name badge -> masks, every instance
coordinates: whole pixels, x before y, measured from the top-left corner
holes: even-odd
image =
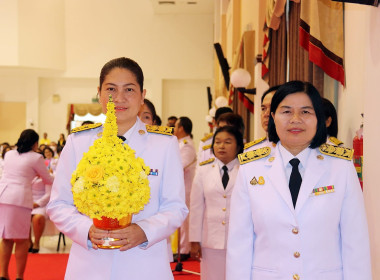
[[[158,169],[150,169],[150,171],[149,175],[158,176]]]

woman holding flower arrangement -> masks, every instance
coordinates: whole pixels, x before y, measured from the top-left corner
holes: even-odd
[[[174,279],[169,265],[166,240],[183,222],[188,212],[184,199],[184,183],[177,139],[171,135],[171,129],[163,127],[147,126],[137,117],[140,108],[144,101],[145,93],[143,89],[143,74],[139,65],[129,58],[117,58],[106,63],[101,70],[98,92],[100,102],[107,117],[104,127],[98,124],[82,127],[79,132],[72,133],[68,138],[57,168],[57,174],[47,211],[50,218],[61,232],[73,240],[65,279],[138,279]],[[121,225],[122,229],[114,229],[113,224]],[[128,227],[130,214],[134,214]]]

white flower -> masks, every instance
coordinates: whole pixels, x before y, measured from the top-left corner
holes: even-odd
[[[119,190],[119,184],[120,186],[119,179],[116,177],[118,176],[112,176],[107,179],[106,185],[111,192],[118,192]]]
[[[77,181],[74,183],[73,190],[75,193],[79,193],[83,191],[84,189],[84,184],[85,182],[83,177],[79,177]]]

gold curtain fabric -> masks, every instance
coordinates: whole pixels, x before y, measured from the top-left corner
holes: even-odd
[[[308,51],[309,60],[323,69],[326,74],[335,79],[344,85],[345,81],[343,58],[344,54],[343,19],[343,3],[335,2],[328,0],[314,0],[312,1],[301,1],[300,21],[299,38],[300,44],[304,49]]]
[[[290,2],[289,11],[289,53],[289,80],[296,80],[307,81],[313,84],[323,96],[324,82],[324,73],[322,69],[313,63],[309,61],[309,55],[307,51],[299,45],[299,30],[300,22],[301,4],[299,3]]]
[[[96,103],[92,104],[73,104],[74,106],[74,114],[81,116],[85,116],[88,112],[89,113],[92,115],[97,116],[101,114],[102,112],[102,108],[100,104]]]

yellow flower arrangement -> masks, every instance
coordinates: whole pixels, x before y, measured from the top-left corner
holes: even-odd
[[[135,151],[117,137],[117,132],[118,128],[116,123],[115,108],[111,95],[107,107],[106,119],[103,132],[102,137],[94,141],[88,152],[84,154],[75,171],[73,172],[71,180],[74,204],[80,212],[92,218],[99,219],[103,217],[114,219],[121,219],[127,215],[137,213],[144,208],[150,198],[150,191],[149,182],[147,176],[149,173],[149,167],[145,165],[143,159],[135,157]]]

